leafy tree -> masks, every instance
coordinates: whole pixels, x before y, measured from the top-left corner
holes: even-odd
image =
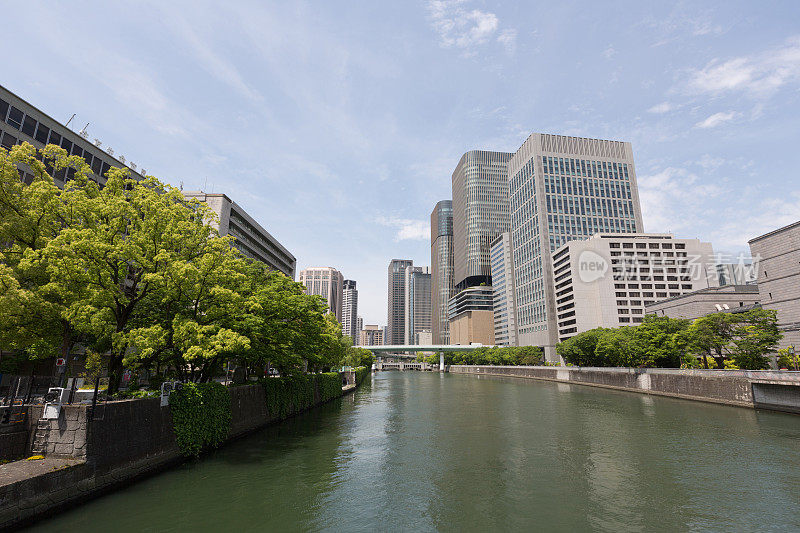
[[[687,329],[684,337],[689,351],[701,358],[704,368],[709,368],[708,358],[711,358],[718,369],[725,369],[725,359],[730,356],[730,342],[733,336],[733,330],[736,319],[735,315],[730,313],[715,313],[696,319]]]
[[[608,366],[596,354],[596,348],[598,343],[607,331],[606,328],[596,328],[578,334],[560,343],[556,347],[556,351],[567,363],[578,366]]]
[[[109,342],[109,393],[117,392],[121,378],[123,357],[131,350],[133,341],[145,342],[149,337],[142,335],[141,325],[150,321],[157,322],[156,317],[146,317],[145,313],[154,309],[146,303],[168,291],[172,277],[202,257],[211,233],[206,221],[209,216],[204,206],[197,206],[195,211],[188,209],[181,192],[150,177],[138,181],[130,178],[126,170],[112,168],[108,172],[108,179],[103,190],[89,182],[66,185],[62,197],[81,224],[62,229],[57,237],[48,242],[44,250],[50,275],[59,281],[57,289],[69,303],[67,314],[70,321],[80,329]],[[186,353],[214,333],[188,324],[179,329]]]
[[[775,310],[754,309],[744,313],[737,314],[737,320],[733,329],[733,335],[731,351],[733,360],[738,367],[744,369],[756,370],[769,368],[769,360],[766,354],[777,351],[779,342],[782,337],[777,325],[777,315]]]
[[[27,142],[8,151],[0,148],[0,244],[0,310],[0,344],[6,349],[15,350],[31,358],[52,356],[59,352],[62,357],[68,357],[76,343],[87,338],[75,326],[68,313],[69,300],[59,287],[62,281],[48,269],[49,261],[44,251],[52,240],[63,230],[80,223],[74,212],[62,197],[63,191],[56,187],[48,170],[74,169],[73,183],[88,187],[90,170],[84,161],[76,156],[68,156],[66,151],[51,144],[39,152]],[[24,183],[17,168],[27,168],[33,176],[32,182]],[[75,293],[79,293],[82,287],[75,287]]]

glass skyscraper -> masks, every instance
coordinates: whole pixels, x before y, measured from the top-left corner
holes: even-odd
[[[458,290],[483,283],[491,284],[490,243],[500,234],[508,230],[510,221],[509,212],[508,163],[512,153],[472,150],[463,155],[452,175],[453,248],[454,258],[454,284]]]
[[[557,299],[556,286],[550,282],[551,252],[570,240],[585,239],[598,232],[626,233],[643,231],[643,226],[631,143],[533,133],[508,161],[511,238],[514,274],[516,324],[519,344],[544,347],[547,359],[555,359],[554,347],[557,342],[556,309],[568,303]]]
[[[434,344],[449,344],[449,325],[447,313],[447,305],[449,300],[453,295],[454,288],[453,261],[453,216],[451,200],[442,200],[437,203],[431,215],[431,294],[432,340]]]

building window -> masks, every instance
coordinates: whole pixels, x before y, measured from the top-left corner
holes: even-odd
[[[48,137],[50,133],[50,129],[39,122],[35,137],[36,140],[43,144],[47,144]]]
[[[23,112],[11,105],[6,122],[13,127],[18,130],[21,128],[24,116]]]
[[[26,116],[22,125],[22,132],[32,138],[34,137],[35,130],[36,126],[36,121],[32,118],[30,116]]]

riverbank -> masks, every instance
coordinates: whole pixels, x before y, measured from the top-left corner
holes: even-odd
[[[30,523],[66,507],[71,507],[98,495],[126,485],[142,477],[152,475],[187,459],[177,444],[170,407],[161,407],[159,398],[111,402],[99,406],[93,417],[89,407],[84,405],[63,406],[58,420],[51,421],[48,433],[48,454],[43,461],[18,461],[0,466],[0,530],[6,530]],[[329,401],[320,389],[314,390],[311,402],[284,402],[282,406],[270,405],[265,388],[262,383],[228,388],[230,396],[231,421],[225,444],[261,428],[293,416]],[[352,391],[369,376],[369,372],[355,372],[347,375],[348,385],[342,388],[339,397]]]
[[[452,373],[504,376],[561,382],[694,400],[742,407],[767,409],[800,414],[800,372],[727,370],[702,370],[635,368],[583,368],[575,367],[450,365],[447,370]]]

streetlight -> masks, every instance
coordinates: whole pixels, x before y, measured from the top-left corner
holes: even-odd
[[[795,349],[793,345],[792,345],[788,347],[788,351],[790,358],[794,362],[795,370],[798,370],[798,361],[796,356]]]

